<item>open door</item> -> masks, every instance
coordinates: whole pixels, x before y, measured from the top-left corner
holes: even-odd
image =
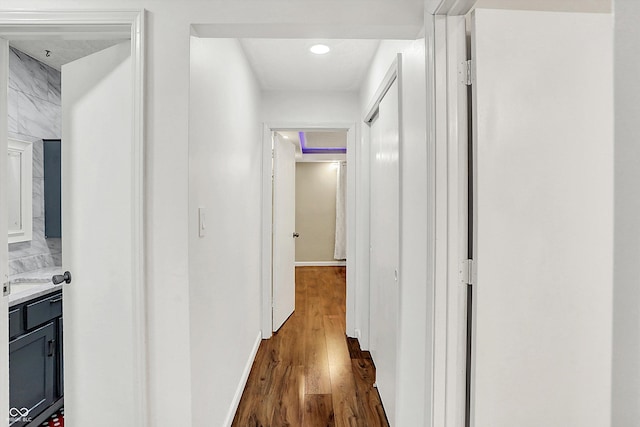
[[[472,58],[475,69],[473,85],[475,253],[477,265],[477,281],[474,285],[472,401],[470,426],[481,427],[599,427],[611,424],[613,180],[613,87],[612,22],[611,15],[492,10],[475,10],[472,27]]]
[[[63,288],[64,345],[65,423],[76,426],[94,425],[97,420],[121,420],[126,425],[138,419],[140,401],[136,393],[138,374],[134,369],[137,364],[135,350],[137,344],[135,315],[132,300],[135,272],[131,234],[135,232],[135,204],[132,182],[134,170],[133,129],[133,73],[130,42],[127,41],[63,66],[62,73],[63,136],[62,143],[62,222],[63,268],[72,272],[72,282]]]
[[[295,310],[295,168],[295,148],[292,142],[285,140],[277,134],[274,138],[273,185],[273,279],[272,283],[273,313],[273,331],[277,331]]]
[[[376,368],[376,383],[391,426],[395,423],[398,338],[399,320],[399,265],[400,207],[399,142],[399,106],[398,83],[396,78],[379,101],[378,110],[371,123],[371,190],[370,239],[371,251],[370,274],[371,291],[370,304],[370,349]]]

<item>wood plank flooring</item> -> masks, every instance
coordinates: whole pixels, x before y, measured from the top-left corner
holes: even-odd
[[[361,350],[357,340],[345,337],[345,267],[296,267],[296,311],[270,340],[262,341],[232,425],[236,427],[386,427],[388,423],[377,391],[373,386],[375,379],[375,367],[369,353]]]

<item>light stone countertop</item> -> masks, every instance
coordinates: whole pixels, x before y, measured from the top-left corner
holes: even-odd
[[[62,267],[55,267],[18,274],[10,276],[9,280],[11,284],[11,293],[9,296],[9,305],[10,307],[53,292],[62,289],[63,284],[54,285],[51,281],[51,277],[56,274],[62,274]]]

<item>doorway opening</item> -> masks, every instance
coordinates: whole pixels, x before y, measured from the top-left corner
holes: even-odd
[[[5,276],[4,296],[0,303],[0,327],[10,333],[0,333],[0,351],[9,357],[8,371],[0,367],[0,381],[11,393],[0,396],[0,419],[7,418],[11,426],[39,425],[66,405],[73,423],[87,424],[99,406],[94,399],[112,389],[111,380],[130,385],[126,404],[121,408],[139,424],[144,425],[144,324],[142,226],[142,14],[138,12],[108,13],[52,12],[48,13],[0,12],[0,52],[7,60],[0,74],[7,91],[0,91],[0,104],[7,106],[8,115],[0,119],[0,148],[6,148],[7,137],[28,143],[32,156],[23,156],[21,167],[28,167],[32,179],[29,186],[22,180],[16,183],[21,201],[31,201],[31,211],[23,214],[31,218],[30,233],[0,249],[0,270]],[[102,344],[115,345],[130,349],[122,352],[133,372],[117,374],[121,367],[100,360]],[[12,224],[13,202],[0,212],[2,224]],[[16,194],[9,182],[0,187],[0,196]],[[119,168],[126,177],[122,180],[112,179],[111,167]],[[127,237],[118,240],[105,238],[106,230],[114,236],[127,230]],[[127,262],[112,256],[126,246]],[[118,114],[109,98],[120,97]],[[123,275],[114,281],[108,277],[120,268]],[[120,328],[115,314],[129,319]],[[124,217],[110,214],[113,208],[122,210]],[[110,335],[114,327],[124,333],[116,337]],[[113,304],[107,312],[98,307]],[[110,304],[103,304],[111,291]],[[94,394],[93,386],[102,390]]]
[[[20,414],[10,412],[10,425],[21,425],[29,420],[38,424],[54,415],[64,420],[61,412],[64,401],[63,292],[62,287],[67,282],[63,272],[61,191],[62,187],[62,66],[122,42],[118,39],[106,40],[82,40],[50,42],[45,40],[10,40],[8,103],[9,101],[8,133],[11,142],[19,141],[30,146],[32,163],[19,165],[31,173],[30,182],[10,180],[9,193],[24,192],[23,200],[28,198],[32,204],[30,221],[16,221],[10,213],[21,204],[10,198],[9,234],[20,224],[28,231],[23,238],[10,240],[8,247],[9,259],[8,267],[10,288],[9,305],[9,356],[10,408],[20,409]],[[48,305],[49,313],[40,315],[40,307]]]
[[[329,130],[313,130],[279,131],[273,133],[272,197],[273,201],[273,273],[272,284],[273,332],[277,331],[295,309],[295,278],[294,269],[298,266],[346,266],[347,181],[346,166],[348,130]]]
[[[295,266],[346,266],[346,201],[347,173],[348,167],[346,158],[347,148],[347,131],[329,131],[327,132],[299,132],[297,136],[303,144],[301,150],[296,152],[296,231],[299,235],[296,241],[296,249]]]
[[[355,221],[354,214],[347,209],[347,200],[353,199],[354,178],[349,178],[346,167],[350,150],[355,144],[355,130],[353,124],[328,124],[315,126],[288,124],[281,126],[267,126],[265,132],[265,145],[268,149],[268,157],[263,160],[263,181],[272,182],[269,188],[263,188],[264,213],[270,219],[267,242],[263,242],[263,250],[268,250],[270,270],[267,279],[270,286],[263,290],[263,297],[269,303],[264,305],[263,327],[263,337],[268,338],[272,331],[277,331],[295,309],[295,266],[347,266],[347,290],[349,286],[348,274],[350,261],[347,252],[348,243],[347,224]],[[355,304],[347,291],[347,305]]]

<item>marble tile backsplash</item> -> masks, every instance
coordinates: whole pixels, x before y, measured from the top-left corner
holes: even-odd
[[[21,140],[33,142],[33,237],[32,241],[9,244],[9,274],[13,275],[62,265],[62,257],[61,239],[57,238],[45,239],[44,228],[44,180],[43,147],[42,139],[61,139],[61,76],[60,72],[11,47],[9,61],[8,116],[9,136]]]
[[[17,91],[13,91],[17,97],[18,110],[17,133],[25,135],[37,135],[42,138],[53,139],[59,138],[61,132],[60,113],[60,106],[48,101],[29,95]]]

